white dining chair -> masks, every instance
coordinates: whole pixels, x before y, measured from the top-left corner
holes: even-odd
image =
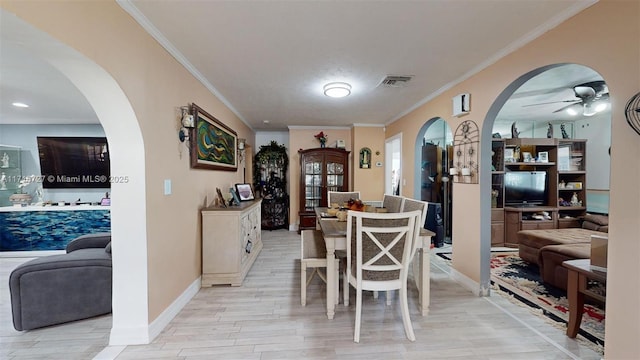
[[[330,208],[332,204],[336,203],[341,206],[346,203],[351,199],[357,200],[360,199],[360,192],[358,191],[344,192],[346,191],[328,191],[327,198],[328,205]]]
[[[346,281],[356,289],[356,311],[354,337],[354,342],[359,342],[362,316],[362,290],[380,291],[399,290],[400,304],[404,327],[407,338],[412,341],[416,341],[408,309],[407,292],[407,280],[409,263],[415,237],[417,223],[423,213],[416,211],[396,213],[375,213],[348,211],[347,226],[347,262]]]
[[[421,211],[421,217],[417,224],[415,238],[410,258],[411,263],[411,267],[413,271],[414,280],[416,281],[416,287],[418,284],[420,273],[417,271],[419,267],[415,265],[413,260],[418,249],[422,247],[420,236],[419,238],[420,229],[424,228],[426,222],[427,214],[428,216],[429,203],[424,201],[409,198],[405,198],[403,204],[401,212],[408,212],[417,210]],[[391,297],[389,292],[387,292],[387,304],[390,305]],[[420,255],[425,257],[425,254]]]
[[[302,230],[301,235],[301,305],[306,307],[306,289],[316,274],[327,284],[326,275],[320,272],[318,268],[326,268],[327,263],[325,242],[321,230]],[[338,279],[339,267],[339,259],[335,259],[336,279]],[[335,299],[336,305],[339,300],[338,285],[336,281],[335,290],[336,297]],[[310,276],[307,273],[307,268],[312,268],[313,270]]]
[[[405,198],[402,196],[386,194],[384,194],[383,199],[383,206],[386,210],[387,212],[394,213],[401,212],[402,206]]]

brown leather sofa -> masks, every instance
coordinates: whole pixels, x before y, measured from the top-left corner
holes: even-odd
[[[542,281],[559,288],[566,290],[567,282],[567,271],[562,265],[562,261],[577,259],[590,259],[591,245],[591,235],[602,235],[608,231],[608,217],[604,215],[596,215],[588,214],[583,218],[582,228],[574,228],[539,230],[523,230],[518,232],[519,248],[519,256],[524,260],[538,265]]]

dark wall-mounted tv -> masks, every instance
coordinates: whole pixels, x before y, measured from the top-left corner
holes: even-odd
[[[547,199],[547,173],[544,171],[513,171],[504,173],[505,206],[537,206],[546,205]]]
[[[110,188],[110,160],[106,137],[37,137],[41,172],[43,176],[43,187],[52,189],[59,188]]]

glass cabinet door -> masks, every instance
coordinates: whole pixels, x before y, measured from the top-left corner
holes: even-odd
[[[344,165],[341,163],[331,162],[327,162],[327,185],[328,191],[343,191],[345,186],[344,171]]]
[[[320,203],[322,195],[323,180],[322,171],[322,163],[319,159],[318,160],[310,161],[305,164],[305,173],[304,177],[305,191],[305,208],[310,210],[320,206]]]

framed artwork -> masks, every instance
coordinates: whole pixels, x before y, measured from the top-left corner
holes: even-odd
[[[194,128],[191,129],[190,138],[191,167],[214,170],[237,171],[238,161],[237,136],[236,132],[196,105],[192,103],[191,110],[194,120]]]
[[[523,152],[523,162],[532,162],[533,158],[532,159],[532,154],[529,152]]]
[[[544,151],[546,152],[538,152],[538,162],[546,163],[549,162],[548,153],[548,152]]]
[[[236,184],[235,186],[240,201],[247,201],[254,200],[254,194],[250,184]]]
[[[514,149],[512,148],[505,148],[504,151],[504,158],[505,162],[514,162]]]
[[[217,197],[218,199],[218,203],[219,203],[221,207],[226,208],[227,206],[224,198],[220,189],[218,188],[216,188]]]
[[[240,203],[240,199],[237,192],[234,188],[230,188],[229,190],[231,195],[232,195],[234,203],[237,205],[241,204]]]

